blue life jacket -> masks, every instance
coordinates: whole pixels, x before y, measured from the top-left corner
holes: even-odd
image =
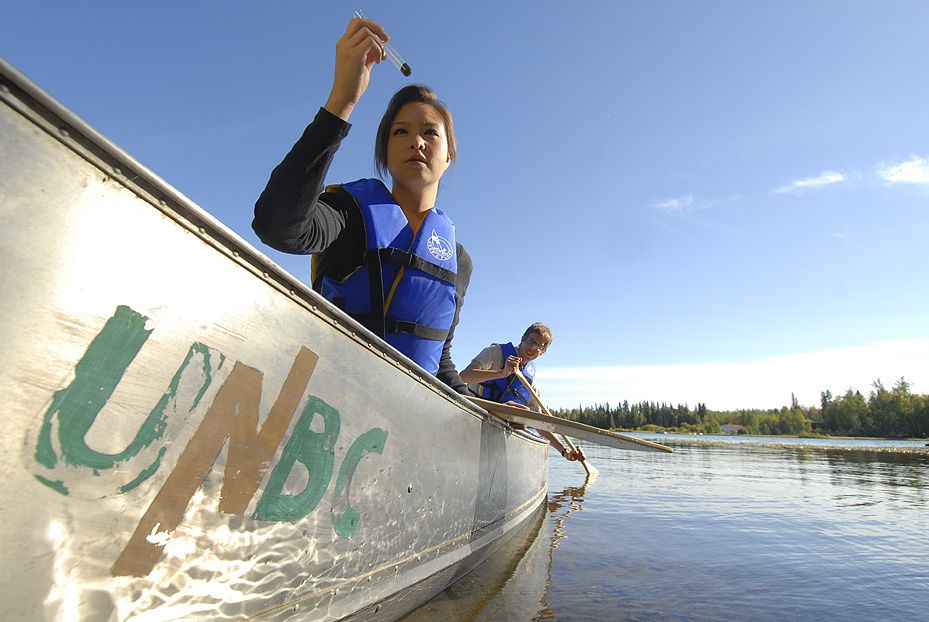
[[[508,377],[482,382],[482,397],[486,399],[501,403],[515,401],[530,407],[532,400],[531,392],[518,378],[514,373]],[[503,354],[504,366],[508,356],[517,356],[517,348],[511,343],[499,344]],[[535,373],[534,363],[530,361],[520,370],[527,380],[532,383]]]
[[[341,281],[326,275],[317,275],[317,256],[313,262],[313,285],[316,290],[432,374],[437,373],[444,344],[455,315],[457,261],[454,223],[439,209],[430,210],[415,236],[402,210],[383,183],[376,179],[363,179],[336,187],[348,192],[360,209],[364,221],[366,250],[364,263]]]

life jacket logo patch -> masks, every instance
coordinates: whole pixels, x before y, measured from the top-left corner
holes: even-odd
[[[454,253],[450,242],[446,239],[438,235],[434,229],[427,241],[427,248],[432,256],[439,260],[448,260],[452,258]]]

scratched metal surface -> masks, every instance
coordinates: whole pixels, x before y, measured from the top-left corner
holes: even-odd
[[[6,618],[19,620],[392,619],[414,608],[486,556],[500,537],[521,524],[545,498],[546,445],[504,429],[338,312],[46,96],[6,64],[0,62],[0,223],[0,398],[4,404],[2,462],[0,595]]]

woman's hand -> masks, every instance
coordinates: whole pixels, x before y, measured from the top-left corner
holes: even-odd
[[[331,113],[347,122],[355,105],[360,99],[367,87],[372,66],[379,63],[387,57],[383,44],[390,38],[379,24],[373,21],[356,17],[351,20],[345,32],[336,45],[336,59],[333,83],[329,98],[324,107]]]

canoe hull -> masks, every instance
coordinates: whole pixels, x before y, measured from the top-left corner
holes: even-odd
[[[0,314],[0,393],[6,407],[2,460],[5,474],[0,522],[6,557],[19,563],[0,566],[0,590],[9,619],[168,619],[257,617],[261,619],[391,619],[414,607],[492,550],[495,541],[527,518],[546,496],[546,445],[512,431],[457,396],[316,295],[41,92],[4,63],[0,96],[0,218],[5,223],[0,236]]]

